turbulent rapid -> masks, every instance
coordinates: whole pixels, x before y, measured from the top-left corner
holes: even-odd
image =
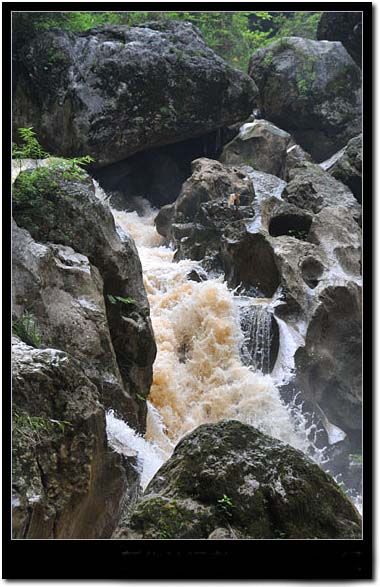
[[[300,413],[295,415],[282,401],[272,376],[261,373],[256,360],[251,366],[242,361],[241,352],[244,341],[236,298],[221,277],[197,282],[188,279],[188,274],[198,266],[197,262],[189,260],[173,262],[174,251],[164,245],[154,226],[154,218],[157,213],[144,201],[143,213],[113,211],[118,228],[134,238],[143,267],[144,281],[151,309],[151,317],[157,345],[157,352],[148,404],[148,418],[145,445],[134,436],[142,470],[149,470],[149,474],[143,473],[143,486],[167,457],[181,437],[201,424],[216,422],[223,419],[235,419],[248,424],[311,455],[315,450],[309,438],[310,429]],[[108,415],[108,425],[111,444],[116,438],[117,450],[124,443],[131,443],[130,432],[118,424],[114,415]],[[258,339],[252,352],[256,359],[259,355]]]

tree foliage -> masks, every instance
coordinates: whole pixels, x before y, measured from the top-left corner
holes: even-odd
[[[302,36],[314,39],[321,12],[273,12],[259,11],[255,12],[241,11],[237,12],[227,11],[220,12],[166,11],[132,11],[124,12],[110,11],[106,12],[74,11],[72,12],[52,12],[14,13],[13,20],[13,34],[15,43],[19,46],[34,36],[37,31],[58,28],[75,32],[83,31],[106,24],[125,24],[131,26],[137,26],[152,20],[162,20],[169,19],[174,20],[189,21],[199,28],[207,44],[217,53],[227,61],[236,67],[246,71],[249,59],[253,52],[259,48],[279,38],[286,36]]]

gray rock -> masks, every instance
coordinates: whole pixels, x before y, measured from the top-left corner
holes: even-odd
[[[13,128],[33,126],[42,144],[52,152],[64,156],[90,155],[96,159],[96,165],[101,166],[124,159],[140,151],[202,135],[243,119],[251,113],[257,92],[254,82],[246,75],[230,66],[212,51],[204,42],[199,31],[191,23],[171,21],[159,22],[155,21],[135,27],[108,25],[77,34],[60,30],[43,31],[22,48],[20,62],[16,66],[15,89],[13,99]]]
[[[137,537],[147,539],[158,538],[193,539],[220,537],[221,529],[228,528],[229,537],[260,539],[361,538],[361,519],[354,507],[331,477],[310,461],[299,451],[258,431],[254,428],[236,421],[223,421],[216,424],[202,425],[181,440],[176,447],[172,456],[158,471],[134,509],[128,528],[119,527],[116,532],[118,538]],[[223,537],[228,538],[223,530]]]
[[[306,335],[305,346],[299,349],[296,354],[297,379],[304,392],[313,402],[321,405],[329,420],[345,431],[362,430],[362,356],[361,289],[357,283],[352,283],[326,287],[319,297],[319,303],[312,314]]]
[[[97,386],[102,404],[109,409],[114,409],[130,423],[137,427],[139,406],[128,392],[129,386],[124,385],[117,362],[108,325],[105,302],[103,296],[103,281],[97,269],[89,263],[88,258],[63,245],[45,245],[35,242],[27,231],[19,228],[13,221],[12,230],[12,307],[15,318],[20,319],[26,309],[33,315],[44,347],[58,348],[76,358],[81,365],[87,377]]]
[[[322,13],[318,26],[317,33],[317,39],[321,40],[340,41],[359,67],[361,67],[362,61],[362,13],[359,11],[346,11],[336,12],[330,11]]]
[[[287,157],[287,148],[291,139],[289,134],[265,120],[255,120],[254,122],[243,125],[240,130],[239,135],[224,147],[220,160],[223,163],[233,165],[247,164],[257,170],[282,178],[284,177],[285,162]]]
[[[83,373],[79,364],[71,357],[62,351],[54,349],[35,349],[25,344],[15,337],[12,342],[13,433],[12,482],[13,497],[12,502],[13,538],[43,539],[54,538],[76,539],[109,538],[119,518],[123,496],[126,491],[137,492],[139,479],[133,459],[126,459],[111,451],[107,445],[104,411],[100,403],[96,387]]]
[[[313,162],[311,157],[301,146],[296,144],[292,141],[289,145],[287,149],[286,159],[285,166],[284,177],[288,182],[290,170],[301,165],[306,162]]]
[[[158,233],[166,238],[170,236],[170,228],[174,213],[174,209],[175,205],[174,204],[169,204],[162,207],[159,212],[155,219],[155,226]]]
[[[113,217],[109,207],[95,196],[94,186],[90,178],[85,174],[78,178],[66,178],[65,171],[55,166],[46,169],[40,170],[32,181],[32,192],[23,182],[23,175],[31,172],[25,171],[15,180],[13,192],[13,216],[20,227],[27,229],[35,240],[41,243],[52,243],[71,247],[76,252],[87,257],[92,266],[97,268],[103,281],[103,293],[112,344],[123,382],[128,392],[133,398],[148,396],[152,378],[152,365],[155,357],[156,349],[149,314],[149,307],[143,284],[141,265],[134,242],[126,233],[117,233]],[[139,424],[141,431],[145,428],[146,407],[145,402],[136,399],[139,413]]]
[[[255,196],[254,205],[256,203],[272,197],[280,198],[286,185],[286,182],[275,176],[264,172],[255,170],[247,166],[242,168],[248,175],[251,179],[254,186]]]
[[[226,224],[237,222],[246,217],[252,218],[254,214],[251,204],[254,196],[254,191],[251,179],[246,171],[242,167],[226,166],[215,160],[203,158],[193,161],[192,166],[193,174],[183,185],[179,196],[171,209],[167,208],[164,212],[160,212],[156,220],[164,223],[166,218],[161,216],[168,213],[172,215],[170,229],[167,224],[163,231],[177,247],[175,255],[176,260],[187,258],[202,261],[202,269],[217,271],[221,270],[218,258],[218,252],[220,248],[220,238]],[[236,206],[228,199],[235,194],[239,194],[239,204]]]
[[[362,201],[362,133],[349,141],[347,145],[329,159],[320,164],[321,168],[329,173],[336,179],[345,184],[353,193],[360,204]]]
[[[317,213],[327,206],[341,206],[350,210],[353,216],[359,221],[361,217],[361,208],[350,189],[327,173],[320,166],[307,162],[300,166],[296,167],[289,172],[289,181],[283,193],[283,198],[290,203],[315,213]]]
[[[348,140],[357,135],[361,130],[361,74],[360,70],[340,42],[317,41],[295,37],[286,37],[256,51],[251,58],[249,66],[249,73],[259,87],[259,102],[266,118],[281,128],[289,132],[300,145],[318,162],[322,161],[344,146]]]
[[[174,222],[195,221],[201,204],[216,200],[221,200],[227,203],[229,196],[234,193],[240,194],[240,206],[248,205],[252,202],[254,195],[254,191],[251,180],[243,170],[238,167],[226,166],[215,160],[205,158],[201,158],[192,162],[192,175],[183,185],[180,194],[175,203]]]

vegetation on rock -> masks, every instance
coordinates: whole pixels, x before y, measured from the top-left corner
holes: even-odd
[[[300,36],[315,39],[321,12],[277,12],[259,11],[255,12],[243,11],[236,12],[230,11],[196,11],[171,11],[85,12],[78,11],[73,12],[15,13],[14,20],[14,32],[22,39],[27,39],[39,30],[46,30],[57,28],[74,32],[79,32],[88,30],[98,26],[114,24],[125,24],[131,26],[137,26],[149,21],[179,20],[191,22],[199,28],[207,44],[218,54],[236,67],[246,71],[250,56],[257,49],[279,38],[286,36]]]

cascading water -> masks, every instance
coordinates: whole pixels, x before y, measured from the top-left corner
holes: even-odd
[[[140,216],[135,212],[113,211],[118,230],[123,230],[133,237],[137,245],[143,269],[145,286],[151,309],[151,317],[157,345],[157,352],[148,404],[147,430],[145,439],[136,440],[136,434],[112,415],[108,415],[108,433],[111,446],[120,452],[123,442],[131,444],[131,439],[140,459],[142,470],[142,483],[144,487],[163,461],[168,458],[179,439],[200,424],[216,422],[223,419],[236,419],[254,426],[266,433],[287,443],[317,459],[321,457],[308,437],[309,431],[305,421],[299,413],[296,418],[282,401],[278,390],[269,373],[270,335],[269,314],[266,307],[251,297],[247,322],[253,317],[249,336],[241,327],[241,309],[244,305],[244,298],[237,299],[220,277],[201,282],[190,281],[187,276],[198,264],[188,259],[173,264],[173,250],[164,246],[154,227],[155,212],[146,201],[144,214]],[[246,344],[246,361],[242,358],[241,349]]]
[[[248,298],[248,303],[240,303],[240,323],[242,332],[244,336],[244,341],[242,347],[242,359],[245,364],[252,366],[254,370],[266,374],[270,373],[271,369],[271,345],[273,336],[272,327],[272,315],[268,308],[270,300],[264,300],[260,298]]]

